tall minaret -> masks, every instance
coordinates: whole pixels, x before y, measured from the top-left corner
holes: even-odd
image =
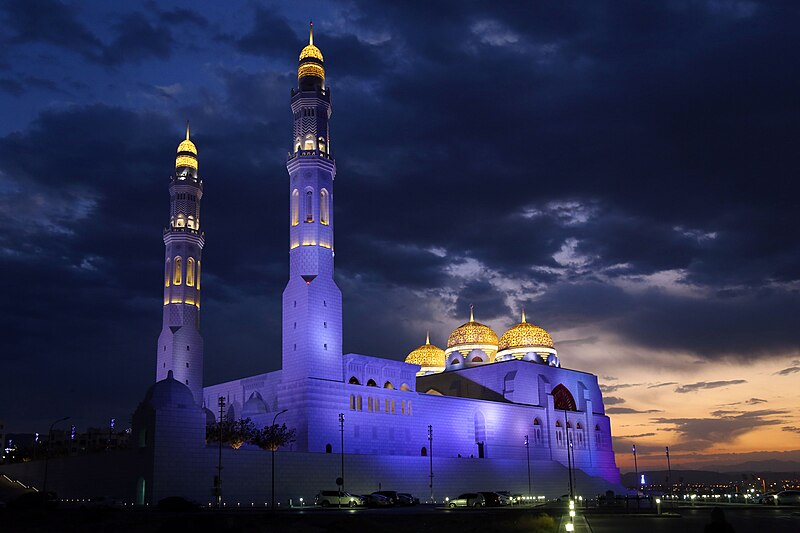
[[[204,236],[200,228],[200,208],[203,191],[203,182],[198,176],[197,150],[190,138],[189,126],[187,121],[186,138],[178,146],[174,173],[170,179],[170,226],[164,230],[165,258],[163,325],[158,341],[156,382],[165,379],[171,370],[175,379],[189,387],[198,405],[202,405],[203,353],[203,340],[199,331],[200,286],[201,278],[201,256],[204,243]]]
[[[310,29],[309,43],[300,53],[298,71],[298,88],[292,89],[291,104],[294,120],[292,151],[288,156],[290,223],[289,239],[290,271],[289,280],[283,294],[282,381],[287,382],[305,378],[313,378],[342,381],[342,328],[341,293],[333,279],[333,182],[336,171],[335,163],[331,155],[328,123],[331,115],[330,89],[326,87],[322,52],[313,44],[313,25]]]

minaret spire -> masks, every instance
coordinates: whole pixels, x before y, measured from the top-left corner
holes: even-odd
[[[521,317],[521,321],[522,323],[526,323],[526,317],[524,307],[522,309]]]
[[[429,330],[426,334],[426,345],[429,345],[430,343],[430,339]]]
[[[190,140],[190,129],[189,120],[187,120],[186,123],[186,140]]]
[[[474,305],[472,304],[470,304],[470,318],[469,322],[474,322]]]
[[[313,21],[310,21],[309,40],[309,45],[313,45]]]

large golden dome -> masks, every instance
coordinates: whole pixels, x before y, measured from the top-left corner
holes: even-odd
[[[196,147],[190,139],[189,123],[187,121],[186,130],[186,137],[179,145],[177,149],[176,164],[176,169],[182,167],[190,167],[196,170],[198,169],[197,158],[198,153]]]
[[[419,365],[423,367],[445,368],[445,352],[440,347],[430,344],[429,335],[426,339],[426,343],[420,346],[409,353],[405,360],[406,363]]]
[[[510,349],[534,347],[539,347],[554,348],[554,344],[552,339],[548,332],[539,326],[526,322],[524,310],[522,312],[522,321],[505,332],[500,338],[498,347],[499,351]]]
[[[470,321],[458,327],[451,333],[448,339],[448,349],[457,346],[470,344],[481,345],[492,345],[496,346],[498,343],[498,338],[495,332],[489,327],[483,324],[474,321],[474,315],[471,307],[470,314]]]
[[[298,79],[306,77],[317,77],[324,81],[325,76],[323,62],[324,64],[323,56],[320,50],[313,43],[313,23],[310,23],[309,44],[304,47],[301,52],[299,58],[298,75]]]

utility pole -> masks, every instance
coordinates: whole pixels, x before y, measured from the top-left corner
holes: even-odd
[[[429,485],[430,491],[430,497],[431,503],[435,503],[434,497],[433,486],[433,476],[434,478],[433,469],[433,455],[432,450],[433,434],[433,430],[432,425],[428,425],[429,454],[430,468],[430,481]]]
[[[530,459],[529,450],[529,436],[525,435],[524,439],[524,443],[526,450],[527,462],[528,484],[528,500],[531,501],[532,494],[531,485]]]
[[[341,482],[340,489],[343,494],[344,492],[344,414],[339,412],[339,416],[341,439]],[[339,503],[339,507],[341,507],[341,498],[342,497],[338,498]]]
[[[668,489],[671,497],[672,490],[671,485],[671,468],[669,451],[669,447],[667,445],[665,448],[666,452],[666,456],[668,467]]]
[[[221,508],[222,492],[222,480],[221,476],[222,468],[222,431],[223,413],[226,401],[224,396],[219,396],[218,399],[219,413],[218,436],[218,473],[216,477],[214,486],[217,502],[217,508]]]

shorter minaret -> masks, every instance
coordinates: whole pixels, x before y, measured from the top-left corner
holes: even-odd
[[[178,146],[174,173],[170,178],[170,216],[169,227],[164,230],[165,256],[163,313],[163,326],[158,340],[156,381],[164,380],[172,371],[174,379],[189,387],[197,404],[202,406],[203,356],[203,341],[199,329],[199,319],[201,279],[201,257],[205,239],[200,227],[200,208],[203,191],[203,182],[198,176],[197,150],[190,138],[189,126],[187,121],[186,137]]]

